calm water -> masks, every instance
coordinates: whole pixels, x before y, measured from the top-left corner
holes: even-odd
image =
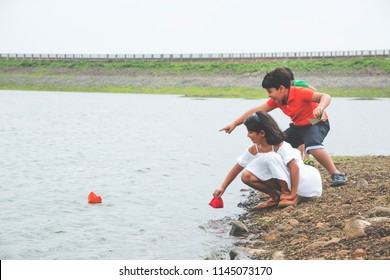
[[[250,143],[243,126],[230,135],[217,131],[260,101],[252,100],[224,99],[192,99],[175,96],[9,91],[0,91],[0,222],[0,259],[201,259],[214,250],[229,246],[233,240],[229,235],[228,219],[236,217],[241,211],[236,205],[245,198],[244,185],[237,179],[224,195],[225,208],[216,210],[208,205],[213,190],[218,187],[237,158]],[[387,139],[390,135],[389,118],[390,99],[364,101],[349,99],[334,99],[328,111],[331,121],[331,131],[325,143],[329,152],[336,155],[390,154]],[[92,191],[103,197],[103,204],[87,204],[87,196]],[[282,129],[288,126],[288,119],[279,112],[273,112]]]

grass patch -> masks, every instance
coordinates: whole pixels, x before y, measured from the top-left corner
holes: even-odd
[[[56,91],[79,92],[93,92],[116,93],[149,94],[170,94],[183,95],[189,97],[234,98],[254,99],[267,98],[268,96],[265,90],[256,88],[232,87],[211,88],[207,87],[161,87],[163,88],[149,87],[119,86],[90,86],[68,85],[36,84],[26,84],[4,83],[0,82],[0,90],[22,90],[45,91]],[[390,88],[320,88],[319,91],[327,93],[334,97],[365,98],[390,98]]]
[[[186,87],[164,87],[160,88],[150,87],[116,86],[89,86],[67,85],[62,86],[45,84],[39,85],[36,84],[30,85],[25,84],[21,85],[9,83],[0,83],[0,90],[21,90],[44,91],[53,91],[76,92],[89,92],[112,93],[143,94],[166,94],[181,95],[189,97],[235,98],[245,98],[250,99],[263,98],[267,96],[265,91],[261,93],[261,90],[252,88],[239,88],[235,87],[217,88]]]
[[[143,61],[139,60],[119,61],[88,61],[84,60],[74,61],[25,60],[12,60],[0,59],[0,68],[19,67],[59,68],[71,68],[78,69],[99,68],[110,69],[131,68],[135,70],[142,71],[170,72],[175,73],[216,73],[239,74],[259,72],[263,73],[272,70],[277,67],[289,67],[295,72],[300,72],[305,73],[314,71],[319,72],[340,72],[352,73],[357,71],[362,72],[390,72],[390,61],[388,58],[374,57],[368,58],[334,58],[312,59],[270,60],[232,60],[210,61]]]
[[[319,88],[318,91],[330,94],[333,97],[357,98],[390,98],[390,88]]]
[[[264,89],[258,88],[230,87],[160,87],[149,85],[136,87],[127,85],[121,86],[113,86],[109,85],[97,86],[70,84],[62,85],[46,83],[42,80],[48,81],[55,78],[69,81],[85,72],[93,75],[100,72],[88,70],[101,70],[108,75],[117,72],[111,70],[128,68],[149,74],[162,73],[173,73],[189,77],[193,74],[247,74],[259,72],[264,73],[280,66],[290,67],[294,72],[307,73],[379,73],[390,74],[390,62],[389,58],[365,58],[302,59],[280,60],[235,60],[213,61],[145,61],[132,60],[126,61],[59,61],[37,60],[12,60],[0,59],[0,78],[9,81],[0,82],[0,89],[23,90],[90,92],[127,93],[162,94],[175,94],[196,97],[221,97],[255,99],[268,97]],[[390,98],[390,88],[370,88],[319,88],[318,90],[329,94],[334,97],[375,98]],[[63,71],[64,68],[75,69],[75,71]],[[42,79],[39,81],[25,81],[29,79]]]

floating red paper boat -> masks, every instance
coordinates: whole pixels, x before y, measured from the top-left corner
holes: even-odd
[[[102,198],[99,196],[98,196],[93,192],[91,192],[88,197],[88,203],[100,203],[102,202]]]
[[[209,205],[214,208],[223,208],[224,206],[224,205],[223,201],[221,197],[215,197],[210,201]]]

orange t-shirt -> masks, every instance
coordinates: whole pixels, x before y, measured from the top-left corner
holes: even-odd
[[[318,103],[312,102],[312,99],[314,91],[308,88],[298,87],[291,86],[289,92],[287,103],[286,105],[277,102],[271,98],[267,101],[267,105],[272,109],[279,107],[286,115],[290,117],[294,125],[299,126],[309,125],[312,123],[307,119],[315,119],[313,114],[313,110],[318,106]],[[328,117],[324,112],[326,121]]]

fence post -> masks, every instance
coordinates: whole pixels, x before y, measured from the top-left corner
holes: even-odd
[[[54,59],[59,60],[73,60],[77,59],[97,61],[98,60],[123,60],[127,61],[128,59],[141,60],[155,59],[178,60],[182,61],[187,60],[222,60],[238,60],[249,59],[251,60],[275,58],[273,59],[311,58],[309,59],[318,58],[357,57],[390,57],[390,49],[384,49],[382,50],[372,50],[342,51],[300,52],[268,52],[254,53],[250,52],[246,53],[222,53],[178,54],[177,55],[173,54],[122,54],[124,55],[116,54],[99,54],[95,55],[87,54],[25,54],[20,53],[12,54],[8,53],[0,54],[0,59],[14,59],[47,60],[49,61]]]

